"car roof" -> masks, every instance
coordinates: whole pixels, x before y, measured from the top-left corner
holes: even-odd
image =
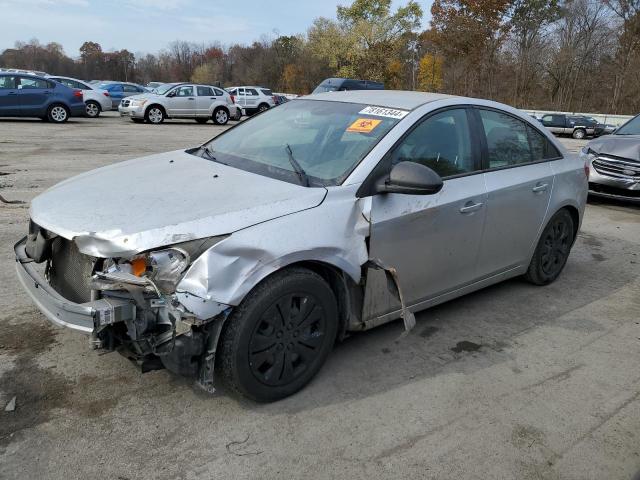
[[[372,105],[390,108],[397,108],[407,110],[412,110],[427,103],[448,98],[463,98],[444,94],[410,91],[382,90],[349,90],[351,91],[328,92],[308,95],[301,98],[312,100],[319,100]]]

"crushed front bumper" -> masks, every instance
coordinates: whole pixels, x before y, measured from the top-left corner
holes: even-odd
[[[89,302],[78,304],[66,299],[53,289],[37,269],[36,264],[25,252],[26,238],[25,237],[14,245],[17,275],[21,283],[35,304],[48,319],[54,324],[61,327],[66,327],[87,334],[93,334],[98,327],[135,318],[136,310],[135,304],[131,300],[108,297]]]

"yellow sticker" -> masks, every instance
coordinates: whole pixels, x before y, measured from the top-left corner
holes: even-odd
[[[349,132],[370,133],[383,121],[378,119],[358,118],[355,122],[348,127],[346,131]]]

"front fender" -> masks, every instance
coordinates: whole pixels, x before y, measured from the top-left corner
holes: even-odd
[[[361,267],[368,259],[366,239],[369,235],[369,223],[363,214],[367,210],[370,199],[359,199],[355,197],[356,186],[328,188],[327,199],[319,206],[262,223],[234,233],[205,252],[193,263],[179,284],[176,290],[187,292],[204,299],[230,305],[238,305],[246,295],[261,281],[269,275],[291,264],[306,261],[322,262],[333,266],[344,272],[356,282],[360,281]]]

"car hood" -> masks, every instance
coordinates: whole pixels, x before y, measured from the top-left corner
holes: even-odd
[[[640,135],[610,135],[592,140],[588,145],[590,149],[599,154],[607,154],[632,160],[640,161]]]
[[[34,199],[31,204],[30,217],[39,226],[65,238],[75,240],[81,252],[98,257],[127,257],[146,250],[196,239],[229,234],[244,228],[279,217],[318,206],[327,194],[325,188],[308,188],[240,170],[189,154],[184,151],[175,151],[118,163],[82,174],[59,183]]]

